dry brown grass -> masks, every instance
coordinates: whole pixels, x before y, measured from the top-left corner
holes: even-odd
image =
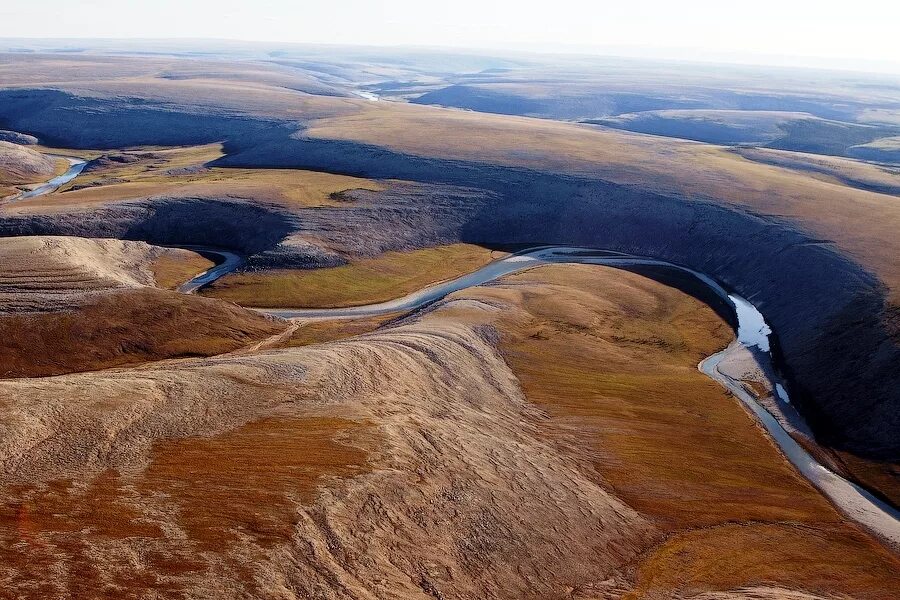
[[[151,591],[170,597],[183,597],[177,577],[200,573],[209,567],[209,553],[225,557],[227,548],[241,536],[254,540],[254,556],[231,560],[224,566],[252,579],[252,567],[246,560],[265,560],[264,548],[289,540],[298,517],[297,502],[311,502],[330,477],[350,477],[367,469],[367,454],[345,441],[365,434],[365,425],[339,418],[309,417],[305,418],[267,418],[218,436],[161,441],[154,446],[148,468],[139,475],[125,476],[109,470],[85,486],[69,481],[54,481],[43,487],[21,486],[6,492],[6,500],[0,507],[0,558],[6,568],[14,568],[34,582],[31,593],[18,598],[45,598],[62,589],[69,598],[141,598]],[[117,565],[100,565],[92,556],[86,538],[95,544],[111,544],[130,538],[145,539],[145,553],[139,570],[130,567],[127,555],[120,557]],[[147,517],[146,509],[163,498],[166,512],[175,514],[174,523],[187,537],[173,537]],[[55,577],[46,577],[46,568],[55,567]],[[66,558],[62,572],[57,560]]]
[[[372,180],[311,171],[284,169],[251,169],[209,168],[206,164],[222,156],[220,143],[201,146],[166,148],[141,148],[111,153],[117,160],[103,158],[84,173],[61,189],[62,193],[38,197],[17,203],[12,209],[17,212],[45,211],[85,207],[162,195],[173,197],[188,197],[205,196],[246,198],[280,204],[290,209],[341,205],[334,195],[351,189],[383,190],[384,186]]]
[[[697,362],[726,344],[733,334],[711,309],[683,293],[630,273],[595,267],[553,265],[506,278],[502,287],[478,289],[475,298],[513,300],[525,310],[524,315],[507,312],[500,320],[501,346],[528,399],[545,410],[549,419],[540,423],[543,433],[580,461],[585,472],[660,525],[670,536],[662,546],[653,549],[638,563],[638,587],[634,597],[671,598],[677,592],[724,590],[766,582],[792,588],[844,592],[863,598],[891,598],[899,583],[899,561],[853,525],[848,525],[824,498],[791,467],[741,404],[696,369]]]
[[[223,156],[222,144],[208,144],[196,146],[161,147],[142,147],[116,151],[107,151],[99,154],[78,179],[61,189],[66,190],[76,186],[93,185],[100,185],[111,180],[133,181],[138,180],[162,180],[166,178],[168,170],[188,169],[201,167]]]
[[[44,155],[30,147],[0,140],[0,184],[5,185],[36,183],[44,181],[50,178],[59,171],[65,161]]]
[[[410,598],[429,585],[446,597],[561,597],[608,578],[621,591],[636,583],[635,597],[670,598],[681,592],[727,589],[760,583],[863,598],[893,598],[899,562],[839,516],[807,483],[796,475],[740,406],[696,370],[696,362],[732,337],[726,325],[698,300],[637,275],[598,267],[553,265],[510,277],[494,285],[467,290],[400,327],[359,340],[306,349],[294,349],[35,382],[7,382],[6,409],[25,403],[36,420],[16,421],[10,431],[29,446],[17,468],[19,487],[6,483],[0,510],[0,572],[9,573],[17,597],[123,597],[187,595],[273,597],[290,581],[302,589],[357,597],[410,590]],[[36,486],[24,475],[44,465],[42,451],[49,446],[66,463],[49,465],[66,475],[89,458],[101,477]],[[514,379],[482,336],[490,322],[498,329],[500,346],[533,406],[521,400]],[[71,401],[49,401],[58,394],[71,394]],[[50,431],[46,438],[30,435],[42,427]],[[333,577],[353,573],[349,585]],[[149,435],[150,447],[134,445]]]
[[[89,296],[73,311],[0,316],[0,336],[5,341],[0,347],[0,377],[34,377],[101,369],[175,357],[209,356],[231,351],[284,330],[284,325],[251,311],[217,301],[150,288],[115,291]]]
[[[200,292],[208,296],[231,301],[244,306],[267,307],[336,307],[368,304],[394,299],[433,283],[458,276],[477,269],[494,259],[491,250],[468,244],[455,244],[406,252],[389,252],[377,257],[359,260],[341,267],[313,270],[291,270],[230,274]]]
[[[533,320],[519,325],[503,339],[503,348],[529,399],[547,408],[558,426],[547,430],[564,437],[571,427],[589,433],[597,454],[591,464],[631,505],[669,521],[671,527],[708,526],[738,515],[746,520],[815,518],[829,520],[837,518],[827,503],[787,464],[739,403],[696,369],[698,361],[726,345],[734,335],[725,323],[710,309],[686,294],[631,273],[592,267],[548,267],[508,278],[517,285],[541,286],[539,292],[526,293],[521,301]]]
[[[860,532],[844,526],[818,525],[814,527],[788,523],[726,523],[713,528],[692,530],[675,535],[649,553],[639,566],[635,591],[625,597],[630,600],[641,598],[669,599],[681,594],[688,595],[709,590],[728,590],[754,585],[769,584],[821,593],[826,596],[845,594],[855,598],[870,598],[893,599],[900,588],[897,559]]]
[[[166,252],[157,257],[150,266],[155,280],[159,287],[172,290],[193,277],[211,268],[215,263],[197,253],[186,251],[181,252]]]
[[[367,457],[361,449],[336,441],[336,437],[359,436],[364,426],[342,418],[270,418],[248,424],[234,431],[210,438],[188,438],[161,442],[154,448],[150,464],[137,486],[144,494],[165,493],[179,507],[179,520],[192,540],[196,540],[201,548],[220,550],[238,535],[251,535],[262,547],[290,539],[296,519],[296,501],[312,501],[322,476],[347,477],[363,472]]]
[[[399,317],[404,313],[392,313],[387,315],[350,319],[311,321],[301,324],[298,328],[284,344],[288,347],[298,347],[328,342],[353,337],[374,331],[393,320]]]

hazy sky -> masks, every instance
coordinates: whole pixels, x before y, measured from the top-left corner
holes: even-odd
[[[853,61],[900,61],[900,1],[882,0],[756,0],[748,2],[713,1],[623,0],[612,2],[581,0],[518,1],[506,0],[316,0],[255,0],[238,2],[226,0],[1,0],[0,5],[0,37],[196,37],[283,42],[348,43],[382,45],[415,45],[572,51],[590,47],[632,49],[683,49],[672,54],[682,58],[735,54],[767,55],[776,62],[779,55],[838,58]]]

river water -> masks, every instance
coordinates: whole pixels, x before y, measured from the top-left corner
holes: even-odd
[[[10,202],[18,201],[43,195],[53,192],[79,175],[87,165],[87,161],[78,158],[70,157],[61,157],[67,159],[70,163],[69,169],[64,173],[38,186],[33,189],[13,197]]]

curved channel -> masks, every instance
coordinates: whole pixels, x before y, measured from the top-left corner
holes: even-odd
[[[758,309],[746,299],[727,291],[712,277],[686,267],[655,259],[590,248],[553,246],[528,249],[495,261],[478,270],[455,279],[433,285],[391,301],[361,306],[329,309],[253,309],[260,312],[288,319],[334,319],[382,315],[395,312],[406,312],[422,308],[440,300],[454,292],[491,282],[507,275],[547,264],[575,263],[624,268],[639,266],[665,267],[693,276],[730,305],[737,319],[737,338],[728,348],[705,359],[698,366],[699,370],[729,390],[747,406],[790,462],[806,478],[845,515],[871,531],[895,549],[900,548],[900,512],[860,487],[823,466],[796,441],[773,415],[756,400],[740,382],[719,370],[719,365],[729,353],[742,349],[751,351],[764,373],[775,373],[770,348],[771,329]],[[193,279],[179,289],[194,291],[239,266],[233,262],[223,263]],[[789,404],[784,382],[774,375],[767,375],[781,402]],[[793,413],[792,418],[800,419],[799,414]]]
[[[87,161],[76,157],[60,156],[69,161],[70,167],[62,174],[28,191],[24,192],[12,197],[9,202],[19,201],[47,194],[57,190],[63,185],[75,179],[83,170],[87,166]]]
[[[244,262],[244,258],[240,255],[230,251],[202,246],[195,246],[187,245],[178,247],[196,252],[216,263],[213,267],[197,275],[177,288],[180,293],[190,294],[211,283],[240,267]]]

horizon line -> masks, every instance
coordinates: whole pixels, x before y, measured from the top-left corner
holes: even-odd
[[[272,49],[285,46],[331,48],[388,49],[434,52],[449,52],[500,57],[504,55],[556,56],[594,58],[607,58],[696,64],[814,70],[900,76],[900,60],[868,59],[816,55],[784,55],[731,50],[708,50],[699,47],[681,46],[546,44],[507,44],[502,46],[460,45],[436,45],[407,43],[349,42],[336,43],[304,41],[268,40],[197,36],[148,37],[120,37],[56,36],[38,37],[16,36],[0,36],[0,42],[39,43],[82,43],[93,42],[135,44],[152,42],[161,43],[214,42],[238,45],[242,44]],[[83,48],[82,50],[110,50],[110,48]],[[128,48],[121,48],[120,52],[129,52]],[[41,49],[49,53],[56,49]],[[0,49],[4,53],[12,49]]]

